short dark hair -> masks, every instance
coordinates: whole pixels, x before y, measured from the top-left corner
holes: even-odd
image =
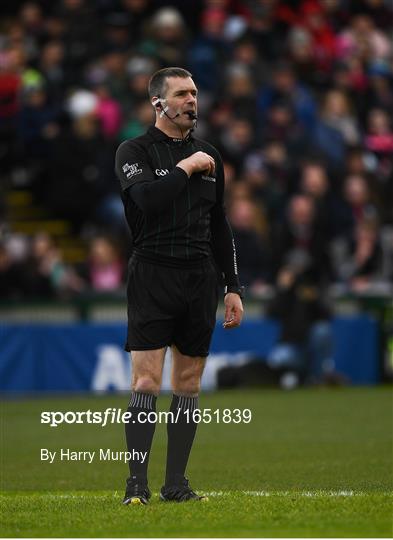
[[[157,71],[153,74],[149,81],[148,87],[149,97],[157,96],[164,97],[167,89],[167,79],[171,77],[192,78],[192,74],[188,71],[182,68],[176,67],[167,67],[169,68],[164,68]]]

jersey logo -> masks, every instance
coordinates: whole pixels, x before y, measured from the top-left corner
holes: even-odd
[[[127,163],[124,165],[123,165],[122,169],[125,174],[127,179],[138,174],[142,173],[142,169],[138,169],[138,163],[135,163],[130,165]]]
[[[155,169],[155,174],[158,176],[166,176],[164,175],[169,174],[169,170],[167,169]]]
[[[216,182],[216,178],[211,176],[203,175],[202,174],[202,179],[210,182],[214,182],[214,183]]]

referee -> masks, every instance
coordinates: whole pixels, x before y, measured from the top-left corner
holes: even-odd
[[[168,442],[165,483],[160,492],[160,500],[181,502],[193,499],[202,500],[192,489],[184,476],[197,425],[192,419],[192,412],[197,408],[200,383],[214,327],[218,300],[218,267],[225,284],[225,328],[233,328],[241,323],[243,311],[240,286],[237,273],[235,246],[223,205],[224,175],[221,157],[214,147],[192,135],[197,117],[197,89],[189,72],[176,66],[157,71],[149,80],[149,96],[156,113],[155,125],[150,127],[144,135],[123,142],[117,150],[115,170],[120,182],[125,213],[133,241],[133,253],[130,259],[127,293],[128,307],[128,325],[126,350],[131,352],[133,367],[132,393],[128,409],[132,414],[131,421],[125,425],[127,446],[131,455],[146,456],[143,460],[132,459],[123,504],[147,504],[150,497],[147,478],[148,460],[156,424],[145,420],[148,413],[156,410],[156,400],[160,390],[165,353],[168,346],[172,349],[172,383],[173,395],[170,410],[177,421],[167,423]]]

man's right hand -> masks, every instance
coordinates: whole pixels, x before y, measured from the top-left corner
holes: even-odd
[[[199,150],[187,158],[180,161],[176,166],[182,168],[186,172],[189,177],[194,173],[199,172],[206,172],[207,175],[214,174],[215,168],[215,162],[213,158],[208,154]]]

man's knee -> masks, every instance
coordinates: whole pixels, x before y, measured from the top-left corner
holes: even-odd
[[[160,390],[165,349],[149,351],[131,351],[132,367],[132,390],[138,392],[158,395]]]
[[[173,390],[176,395],[196,396],[199,394],[201,385],[201,378],[199,374],[184,373],[179,376],[173,382]]]
[[[133,386],[133,390],[137,392],[146,393],[151,394],[158,395],[160,390],[160,380],[152,375],[148,374],[143,375],[134,377]]]

